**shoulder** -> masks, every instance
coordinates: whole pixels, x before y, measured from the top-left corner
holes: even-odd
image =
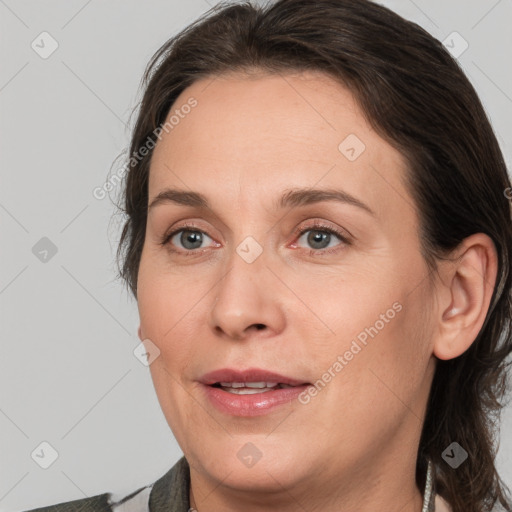
[[[190,477],[188,461],[183,457],[162,476],[152,484],[141,488],[125,496],[114,495],[113,493],[105,493],[82,499],[70,501],[25,511],[23,512],[122,512],[132,510],[148,510],[152,512],[187,512],[189,507],[188,497]]]
[[[188,512],[189,508],[190,466],[183,455],[169,471],[153,484],[151,494],[149,500],[149,508],[150,512]]]
[[[112,512],[112,509],[109,503],[109,493],[105,493],[90,497],[61,503],[34,509],[24,512]]]

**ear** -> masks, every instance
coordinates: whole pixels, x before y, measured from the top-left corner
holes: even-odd
[[[454,358],[462,354],[469,348],[476,338],[484,322],[494,289],[497,273],[497,254],[495,246],[490,237],[482,233],[477,233],[465,239],[456,250],[455,261],[441,262],[439,274],[443,283],[436,292],[438,308],[436,310],[436,333],[433,354],[440,359],[445,360]]]
[[[138,331],[138,336],[141,341],[143,341],[143,339],[141,331],[141,327],[139,324]]]

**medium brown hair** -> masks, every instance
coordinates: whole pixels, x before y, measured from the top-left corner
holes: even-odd
[[[508,511],[512,511],[507,489],[494,466],[502,400],[507,395],[507,356],[512,352],[512,311],[510,259],[512,248],[511,207],[505,193],[512,190],[502,153],[479,98],[459,66],[440,43],[419,26],[368,0],[280,0],[262,7],[246,3],[218,5],[166,43],[156,53],[147,66],[142,82],[144,91],[130,145],[130,155],[137,154],[142,146],[156,143],[155,130],[164,124],[170,109],[180,93],[198,79],[257,69],[269,73],[313,70],[324,72],[350,89],[375,131],[401,153],[408,165],[407,183],[419,215],[422,253],[431,270],[469,235],[482,232],[493,240],[498,254],[498,275],[486,320],[471,347],[460,356],[447,361],[438,359],[418,451],[416,480],[423,487],[428,458],[435,464],[437,491],[448,501],[454,512],[489,512],[497,502]],[[148,200],[148,177],[152,151],[132,163],[126,176],[122,209],[126,217],[118,248],[119,273],[136,298],[138,269],[145,237]],[[455,471],[442,458],[443,451],[456,440],[470,455]]]

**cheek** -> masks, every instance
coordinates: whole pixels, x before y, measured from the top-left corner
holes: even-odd
[[[423,340],[412,338],[411,332],[415,332],[416,312],[406,311],[409,304],[405,303],[389,322],[378,323],[379,316],[372,315],[356,319],[347,316],[345,321],[353,327],[354,336],[340,336],[330,350],[312,352],[317,361],[318,377],[323,382],[330,379],[324,388],[317,383],[319,389],[318,398],[312,398],[310,406],[315,410],[310,428],[313,433],[330,423],[334,425],[332,435],[348,453],[364,444],[372,444],[376,450],[391,437],[399,424],[412,414],[419,417],[421,413],[417,400],[420,395],[426,361],[423,357],[424,349],[419,346]],[[387,308],[377,309],[376,313],[386,314]],[[362,321],[363,328],[355,325]]]
[[[316,359],[324,350],[331,356],[341,354],[350,349],[353,341],[357,340],[362,347],[370,346],[372,340],[383,336],[400,315],[401,306],[397,300],[397,294],[392,291],[393,287],[383,281],[382,277],[368,269],[364,273],[352,268],[343,273],[343,278],[334,275],[326,276],[317,276],[314,280],[309,276],[297,278],[293,281],[287,281],[301,300],[295,307],[290,320],[290,328],[295,329],[294,324],[318,335],[305,340],[315,354]]]
[[[190,400],[190,396],[186,390],[187,368],[195,356],[193,343],[188,343],[184,341],[197,339],[197,334],[194,329],[196,310],[192,307],[197,301],[197,290],[186,286],[175,276],[171,276],[156,265],[149,264],[147,260],[142,259],[139,271],[138,288],[138,306],[142,336],[148,338],[158,347],[160,354],[149,367],[156,394],[162,411],[171,429],[182,446],[186,446],[187,436],[181,434],[186,431],[184,425],[193,424],[189,417],[192,412],[185,406]]]
[[[394,316],[386,323],[373,320],[372,328],[367,328],[364,332],[369,334],[364,347],[351,363],[351,378],[348,385],[353,396],[359,396],[358,403],[362,408],[360,417],[365,418],[364,409],[377,417],[388,418],[412,414],[420,418],[421,412],[419,402],[424,384],[425,370],[431,355],[427,321],[428,319],[424,312],[427,297],[420,297],[420,290],[415,294],[402,294],[398,302],[401,310],[392,315],[385,314],[384,318]]]
[[[168,345],[177,334],[187,332],[192,319],[196,316],[201,307],[201,300],[208,300],[206,293],[208,288],[205,280],[194,274],[187,275],[174,272],[158,261],[162,258],[143,253],[139,269],[138,282],[138,295],[137,300],[142,332],[144,336],[150,338],[155,344]]]
[[[172,286],[165,285],[165,281],[160,272],[153,269],[143,258],[139,269],[137,301],[142,339],[148,339],[158,347],[160,354],[150,366],[150,371],[159,399],[163,400],[161,394],[164,388],[172,388],[173,378],[179,380],[181,369],[188,357],[186,344],[173,342],[178,339],[176,335],[183,326],[179,321],[185,315],[185,311],[181,311],[183,303]]]
[[[319,285],[323,284],[322,293],[306,295],[306,287],[301,291],[318,314],[319,319],[314,322],[315,329],[309,328],[310,333],[315,332],[318,324],[318,334],[304,340],[308,346],[309,356],[314,359],[318,378],[329,379],[327,372],[341,376],[335,385],[339,392],[361,397],[362,404],[365,392],[377,402],[381,396],[402,389],[407,395],[413,393],[420,382],[429,358],[429,337],[428,316],[425,309],[428,299],[428,292],[424,286],[418,286],[412,293],[408,283],[381,268],[381,273],[369,273],[356,279],[353,275],[350,282],[320,281]],[[297,313],[294,319],[298,325],[306,325],[304,317]],[[368,386],[363,392],[363,382]]]

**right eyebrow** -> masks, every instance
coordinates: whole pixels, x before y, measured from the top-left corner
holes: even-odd
[[[166,188],[154,197],[149,205],[148,209],[154,208],[157,205],[169,203],[173,203],[185,206],[199,207],[204,209],[209,208],[208,202],[205,196],[196,192],[191,192],[175,189]]]

